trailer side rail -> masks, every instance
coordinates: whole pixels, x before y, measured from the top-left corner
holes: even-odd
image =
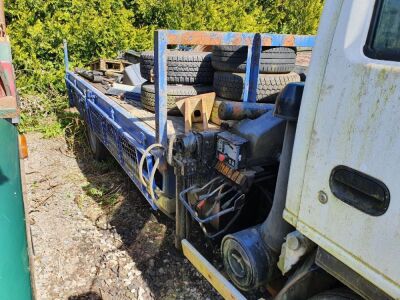
[[[66,80],[70,98],[74,105],[86,120],[87,124],[100,139],[145,197],[153,209],[157,209],[157,207],[147,191],[147,187],[142,184],[138,177],[138,168],[139,162],[146,148],[155,142],[154,132],[145,124],[122,109],[111,100],[73,72],[67,71]],[[143,173],[144,178],[149,180],[149,174],[153,167],[154,160],[151,155],[148,155]],[[164,190],[169,189],[166,187],[157,187],[154,183],[154,189]]]

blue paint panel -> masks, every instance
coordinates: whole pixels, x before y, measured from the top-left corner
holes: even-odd
[[[252,33],[242,33],[228,32],[223,34],[223,38],[221,42],[221,45],[250,45],[251,41],[253,38],[254,34]],[[240,39],[237,39],[237,36],[240,35]]]
[[[140,153],[144,151],[144,149],[138,145],[136,140],[132,139],[128,133],[124,132],[123,128],[116,123],[111,119],[94,103],[89,100],[89,114],[93,114],[93,110],[94,111],[101,115],[104,119],[107,124],[107,126],[111,125],[117,131],[116,138],[118,139],[117,144],[117,152],[111,151],[111,153],[135,184],[140,190],[153,209],[157,210],[157,206],[155,205],[147,191],[146,187],[141,184],[136,176],[135,172],[129,169],[126,162],[124,161],[121,148],[121,141],[120,143],[121,136],[128,136],[129,141],[134,142],[132,143]],[[109,145],[107,141],[107,137],[108,131],[103,130],[99,137],[108,148],[110,150]],[[135,165],[139,165],[141,155],[136,157]],[[149,177],[147,172],[143,171],[143,175],[148,181]],[[151,170],[152,166],[150,162],[150,168],[147,170]],[[150,155],[148,160],[152,160],[151,159]]]
[[[246,102],[253,102],[253,103],[257,101],[257,91],[259,72],[259,67],[261,55],[261,34],[256,34],[253,40],[253,43],[251,47],[248,47],[248,54],[246,68],[245,84],[243,101]]]
[[[83,95],[85,95],[86,91],[90,91],[95,97],[95,102],[99,107],[102,111],[106,113],[108,117],[114,118],[114,121],[122,127],[129,132],[134,132],[134,136],[136,140],[141,141],[144,137],[145,141],[143,147],[146,147],[154,143],[155,139],[155,134],[154,130],[144,123],[139,119],[134,117],[106,96],[91,85],[72,72],[68,72],[70,81],[72,82],[76,81],[76,85]],[[113,117],[112,116],[111,112],[113,112]]]
[[[295,44],[297,47],[314,47],[316,39],[316,37],[314,36],[294,36]]]
[[[84,103],[84,110],[80,110],[82,116],[86,118],[91,127],[131,179],[142,193],[153,209],[157,209],[145,187],[141,183],[138,179],[136,169],[132,169],[132,165],[138,166],[143,153],[148,146],[156,142],[155,131],[139,119],[134,117],[111,100],[105,95],[77,75],[71,72],[67,72],[66,81],[71,93],[78,95],[78,103]],[[159,187],[164,194],[173,198],[175,193],[175,178],[167,178],[175,175],[165,172],[163,180],[163,186]],[[135,151],[135,161],[130,161],[123,149],[122,140],[126,141],[132,151]],[[153,159],[151,155],[146,158],[147,169],[150,172],[143,171],[143,175],[147,180],[153,167]],[[100,125],[96,124],[95,117],[100,119]],[[115,130],[115,136],[112,134]]]

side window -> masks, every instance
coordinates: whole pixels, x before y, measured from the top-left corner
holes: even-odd
[[[364,48],[364,51],[367,56],[375,59],[400,61],[400,0],[376,0],[375,7],[366,44]]]

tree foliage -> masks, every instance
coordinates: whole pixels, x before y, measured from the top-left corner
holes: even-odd
[[[323,1],[316,0],[312,1],[303,0],[296,0],[292,1],[286,0],[260,0],[260,3],[266,15],[270,17],[270,22],[274,27],[273,31],[280,33],[307,34],[315,34],[318,26],[319,19],[322,9]]]
[[[139,51],[152,48],[154,30],[159,28],[197,30],[225,31],[266,32],[306,34],[315,34],[322,7],[322,0],[120,0],[7,0],[6,5],[6,15],[17,77],[17,84],[21,94],[40,94],[44,97],[65,92],[62,42],[67,38],[72,65],[81,66],[98,57],[113,57],[121,50],[133,49]]]
[[[137,0],[132,2],[131,7],[135,8],[136,14],[136,26],[153,26],[159,28],[165,28],[195,30],[226,31],[248,31],[253,32],[265,31],[268,26],[268,22],[262,10],[262,6],[255,0],[241,1],[205,0],[167,0],[163,1],[155,0]]]
[[[15,0],[6,2],[6,8],[9,33],[11,37],[12,48],[19,81],[19,86],[22,90],[33,91],[53,89],[61,91],[63,87],[62,76],[63,65],[62,40],[67,38],[72,62],[83,65],[95,57],[111,57],[116,55],[119,50],[134,49],[138,51],[151,48],[153,41],[153,31],[158,28],[229,31],[268,32],[307,34],[315,33],[323,2],[316,0],[167,0]]]
[[[108,0],[95,1],[59,0],[18,0],[7,2],[7,20],[9,24],[8,28],[11,39],[13,55],[18,78],[19,87],[31,91],[41,91],[51,89],[62,90],[63,80],[63,58],[62,45],[63,39],[67,39],[69,46],[72,61],[76,62],[85,63],[94,57],[105,56],[113,56],[120,49],[125,49],[135,46],[135,40],[141,34],[140,30],[136,30],[132,25],[133,13],[125,8],[122,1]]]

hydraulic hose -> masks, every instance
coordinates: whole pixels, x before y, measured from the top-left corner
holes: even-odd
[[[147,156],[150,152],[152,150],[155,148],[164,148],[162,144],[156,143],[151,145],[143,152],[143,153],[139,163],[139,179],[142,184],[147,187],[148,190],[152,201],[156,202],[158,200],[155,198],[153,186],[154,183],[155,173],[160,162],[160,157],[156,158],[154,165],[150,174],[149,180],[147,183],[143,175],[143,166]]]

